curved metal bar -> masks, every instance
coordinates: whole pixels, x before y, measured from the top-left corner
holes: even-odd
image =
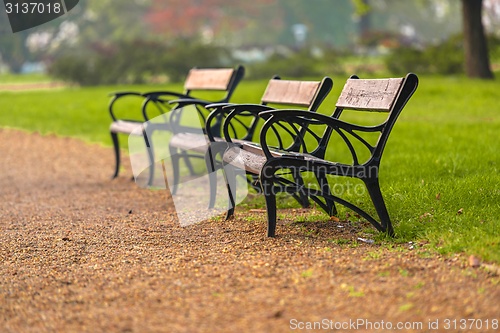
[[[353,159],[353,164],[355,165],[359,165],[359,163],[357,155],[355,150],[354,147],[351,142],[347,137],[339,128],[335,127],[333,129],[335,130],[344,141],[348,147]]]
[[[233,131],[233,133],[235,136],[235,138],[237,134],[236,131],[236,127],[234,124],[234,122],[236,122],[240,124],[246,131],[248,133],[250,129],[250,126],[249,126],[242,121],[242,120],[237,117],[233,117],[231,122],[228,123],[229,125]]]
[[[142,95],[140,93],[132,92],[118,92],[120,93],[116,93],[112,94],[113,96],[109,103],[108,108],[110,115],[113,121],[117,121],[118,119],[115,114],[115,112],[113,109],[114,106],[117,101],[118,100],[123,97],[128,96],[132,96],[141,97],[142,99]]]
[[[195,106],[199,115],[201,118],[203,123],[207,122],[206,121],[206,117],[205,113],[207,113],[207,111],[206,109],[202,109],[199,104],[196,104]],[[204,129],[203,127],[203,131],[205,131]]]
[[[365,145],[370,152],[372,154],[374,150],[376,148],[369,143],[362,137],[358,135],[358,134],[353,131],[346,131],[349,133],[357,139],[363,144]]]
[[[223,109],[230,108],[231,110],[226,117],[224,121],[223,128],[223,133],[224,137],[227,142],[232,142],[232,139],[229,133],[229,124],[236,116],[240,115],[245,112],[249,113],[255,117],[254,123],[250,126],[251,130],[255,130],[256,123],[259,119],[259,113],[266,110],[272,110],[272,108],[264,105],[252,104],[245,104],[243,105],[231,106],[223,107]],[[247,133],[246,137],[254,133]]]
[[[218,105],[214,110],[210,112],[206,119],[205,124],[205,130],[210,142],[215,142],[215,137],[220,135],[220,133],[215,134],[213,130],[211,129],[215,128],[214,125],[215,122],[220,122],[221,120],[220,119],[226,111],[220,106],[222,105]]]
[[[273,131],[275,135],[278,140],[278,145],[279,149],[284,149],[283,141],[282,140],[277,128],[275,126],[271,126],[271,128]],[[283,126],[282,128],[286,131],[290,131],[288,129]],[[292,135],[294,134],[290,132],[290,135]],[[282,125],[280,124],[278,123],[278,125]]]
[[[304,153],[308,153],[306,145],[304,139],[302,134],[301,136],[301,131],[297,128],[293,122],[289,122],[289,124],[293,129],[295,131],[295,135],[293,135],[294,139],[294,143],[286,149],[284,150],[293,150],[292,148],[296,147],[296,150],[299,150],[302,145],[303,151]],[[299,142],[297,144],[295,143],[298,139]]]
[[[369,214],[365,211],[353,204],[332,194],[326,194],[321,191],[318,191],[311,188],[310,193],[312,195],[316,195],[336,202],[354,211],[364,218],[374,226],[378,231],[385,232],[387,228],[383,227],[381,223],[376,220]]]
[[[319,144],[321,142],[322,138],[322,137],[317,134],[309,128],[309,126],[305,128],[306,132],[308,133],[315,138],[317,143]]]

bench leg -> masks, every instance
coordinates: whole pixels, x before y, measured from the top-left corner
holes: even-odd
[[[226,216],[226,221],[234,215],[235,208],[236,188],[236,175],[232,166],[223,162],[223,171],[228,193],[228,208]]]
[[[143,135],[146,146],[148,157],[150,163],[149,174],[148,182],[148,186],[152,186],[155,174],[155,164],[154,149],[153,144],[151,139],[150,141],[144,129],[143,131]]]
[[[380,188],[378,179],[364,182],[365,184],[378,215],[380,220],[382,229],[388,234],[392,237],[394,235],[394,231],[390,219],[383,197]]]
[[[184,151],[180,153],[181,154],[184,160],[184,162],[189,171],[191,176],[197,175],[193,167],[188,153]]]
[[[119,173],[120,167],[120,150],[119,143],[118,134],[113,132],[110,132],[114,148],[115,160],[115,169],[112,179],[117,178]]]
[[[179,180],[180,176],[180,157],[176,148],[170,146],[169,148],[172,166],[173,182],[172,180],[171,194],[174,195],[176,194],[178,187]]]
[[[207,151],[205,155],[205,163],[207,168],[208,174],[210,191],[209,196],[209,203],[208,207],[209,209],[214,208],[215,204],[217,188],[217,179],[216,170],[215,166],[216,162],[214,159],[216,157],[212,154],[212,150],[210,146],[209,146]]]
[[[273,181],[269,179],[261,179],[262,190],[265,197],[268,224],[267,225],[267,237],[275,237],[276,226],[277,218],[276,197],[274,191],[273,192],[274,186]]]
[[[265,198],[266,204],[267,220],[267,237],[275,237],[275,235],[277,220],[276,189],[274,185],[275,175],[276,171],[280,167],[273,164],[276,160],[272,161],[267,161],[264,165],[260,173],[259,178],[262,189],[262,192]]]

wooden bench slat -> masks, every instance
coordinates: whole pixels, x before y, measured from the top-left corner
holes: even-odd
[[[232,163],[237,167],[244,167],[246,171],[248,171],[254,174],[259,174],[267,160],[263,149],[257,144],[246,142],[241,142],[241,147],[229,149],[224,153],[223,158],[226,163]],[[270,150],[271,155],[275,157],[282,157],[285,155],[291,157],[296,156],[300,159],[321,161],[322,160],[309,154],[302,154],[287,152]],[[236,160],[236,164],[232,162]]]
[[[110,125],[110,132],[114,133],[131,134],[138,135],[142,135],[142,133],[141,129],[143,125],[143,123],[123,120],[117,120]]]
[[[306,106],[310,106],[316,94],[317,90],[321,83],[322,82],[308,81],[300,81],[278,80],[271,80],[268,85],[262,99],[262,102],[267,103],[273,103],[297,105]]]
[[[185,82],[184,88],[187,90],[227,90],[231,80],[234,70],[232,69],[223,68],[219,69],[191,69],[189,72]]]
[[[226,151],[223,156],[224,161],[238,168],[244,167],[245,170],[258,175],[266,161],[265,155],[259,155],[237,148],[233,148]]]
[[[363,110],[386,111],[390,111],[398,95],[399,91],[404,79],[402,78],[392,78],[388,79],[373,79],[369,80],[349,79],[344,87],[338,100],[336,106],[340,108],[345,108]]]

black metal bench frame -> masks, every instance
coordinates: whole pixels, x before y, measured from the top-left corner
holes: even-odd
[[[209,174],[210,188],[210,202],[209,206],[213,206],[215,199],[216,178],[215,173],[219,169],[223,170],[222,165],[222,155],[227,148],[237,144],[258,142],[258,138],[255,133],[260,121],[265,118],[258,116],[261,111],[274,110],[278,107],[302,107],[314,113],[319,107],[333,87],[333,82],[331,78],[325,77],[320,81],[281,80],[280,76],[274,76],[269,82],[259,104],[214,104],[206,106],[213,109],[206,121],[206,130],[209,143],[204,157]],[[235,203],[229,187],[229,182],[226,181],[230,201],[226,219],[230,218],[234,212]],[[307,208],[309,203],[306,197],[300,193],[292,194],[300,204]],[[257,179],[250,173],[246,173],[250,176],[247,180],[250,186],[260,192],[260,186],[256,183]],[[223,128],[226,133],[225,137],[231,139],[227,140],[222,139],[222,129],[213,125],[218,123],[223,118]],[[235,126],[237,122],[244,130],[237,138]],[[250,121],[244,122],[245,117]]]
[[[260,140],[262,147],[260,152],[245,152],[256,157],[264,155],[266,158],[260,169],[258,176],[266,201],[268,226],[267,235],[274,238],[276,227],[276,194],[280,192],[293,193],[303,191],[329,215],[336,215],[335,202],[348,207],[370,222],[376,229],[392,236],[394,231],[379,185],[379,170],[383,152],[392,129],[402,110],[417,88],[419,80],[415,74],[411,73],[402,78],[363,80],[354,75],[347,81],[338,100],[332,116],[298,110],[273,110],[261,112],[260,116],[267,119],[260,133]],[[378,217],[378,219],[356,205],[333,194],[327,179],[328,175],[358,178],[365,184]],[[376,126],[364,126],[339,120],[340,116],[346,110],[388,112],[386,120]],[[328,143],[333,133],[337,133],[343,140],[352,156],[352,165],[324,159]],[[267,143],[269,133],[290,135],[300,142],[300,148],[294,152],[283,146],[269,147]],[[309,188],[304,184],[285,179],[276,173],[281,170],[289,170],[293,175],[308,172],[314,173],[320,188]],[[358,150],[351,140],[355,140],[371,153],[367,161],[363,162],[358,159]],[[304,131],[316,139],[315,149],[308,149],[304,138]],[[363,138],[362,133],[378,133],[378,138],[375,145],[371,144]],[[321,135],[308,128],[314,124],[327,127]],[[230,150],[224,153],[223,158],[228,164],[233,157],[226,158]],[[240,149],[247,150],[243,144]],[[225,140],[232,139],[226,135]],[[224,127],[225,134],[229,134]]]
[[[181,93],[173,91],[156,91],[144,93],[134,92],[121,92],[113,93],[108,108],[112,121],[110,128],[110,133],[114,147],[115,159],[115,170],[112,178],[118,177],[120,169],[120,147],[118,134],[124,134],[129,135],[135,133],[139,133],[136,128],[141,128],[152,118],[150,114],[151,106],[156,110],[159,115],[164,115],[171,111],[173,107],[171,101],[181,99],[190,101],[196,104],[201,113],[204,105],[215,103],[228,103],[236,88],[244,76],[245,71],[243,66],[239,66],[235,68],[192,68],[189,72],[184,83],[184,92]],[[121,119],[116,116],[115,106],[123,97],[138,97],[142,99],[141,115],[138,115],[137,119]],[[154,175],[154,159],[152,143],[146,136],[143,129],[143,134],[151,165],[148,184],[151,185]],[[221,99],[215,100],[207,100],[197,99],[194,95],[202,91],[216,91],[226,93]],[[161,130],[168,129],[168,123],[157,126],[157,130]],[[155,128],[148,128],[149,132],[155,131]],[[156,125],[147,123],[151,126]],[[209,111],[204,111],[208,114]]]

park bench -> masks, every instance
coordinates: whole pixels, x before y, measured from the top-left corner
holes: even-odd
[[[249,143],[255,140],[255,133],[261,118],[257,115],[262,111],[275,109],[279,107],[301,107],[312,112],[316,111],[330,91],[334,83],[328,76],[319,81],[283,80],[276,76],[269,81],[259,104],[242,104],[216,103],[205,106],[213,110],[205,120],[205,135],[191,132],[184,127],[178,126],[181,130],[173,136],[169,143],[170,153],[173,170],[173,180],[170,184],[172,194],[176,194],[179,182],[180,160],[186,157],[195,158],[204,158],[209,176],[210,196],[210,207],[214,206],[216,193],[217,179],[215,172],[220,169],[221,163],[217,161],[217,156],[222,154],[227,149],[227,142],[222,138],[221,125],[222,121],[232,123],[226,127],[232,129],[232,135],[239,138],[232,140],[241,144],[245,142]],[[172,103],[178,103],[179,111],[182,112],[181,108],[187,104],[181,100]],[[304,198],[296,197],[301,203],[307,205],[308,201]],[[173,123],[177,111],[173,109],[171,121]],[[228,113],[232,114],[231,119],[224,118]],[[235,207],[232,199],[230,211]],[[250,185],[255,183],[249,180]]]
[[[207,106],[215,109],[209,116],[206,122],[207,138],[209,142],[209,148],[205,154],[206,165],[210,176],[210,189],[216,189],[216,183],[215,171],[222,168],[222,160],[217,156],[221,156],[228,147],[228,142],[222,138],[223,134],[221,129],[213,126],[214,120],[223,115],[226,132],[231,131],[232,139],[231,143],[235,142],[239,144],[258,142],[257,130],[262,123],[259,113],[263,111],[287,107],[296,107],[313,112],[317,110],[333,87],[333,81],[328,76],[319,81],[282,80],[276,75],[269,82],[261,98],[260,104],[215,104]],[[230,184],[226,181],[230,201],[226,218],[230,218],[234,211],[235,203],[229,188]],[[294,197],[302,206],[307,207],[309,203],[306,197],[301,193],[295,193]],[[259,192],[260,189],[253,174],[248,173],[248,184]],[[215,202],[215,191],[210,190],[210,206]]]
[[[135,135],[143,135],[146,124],[150,126],[157,126],[157,130],[168,128],[168,124],[155,124],[148,122],[152,117],[149,113],[150,105],[155,105],[154,109],[160,114],[164,114],[172,110],[171,100],[176,99],[182,99],[196,102],[197,106],[201,108],[205,105],[217,102],[228,102],[237,86],[244,75],[244,67],[239,66],[235,68],[194,68],[190,70],[184,83],[184,92],[164,91],[157,91],[145,93],[133,92],[121,92],[113,93],[109,106],[109,110],[112,120],[110,127],[110,133],[114,147],[115,159],[115,171],[112,178],[118,177],[120,169],[120,147],[118,134]],[[115,106],[119,100],[129,96],[136,97],[143,99],[142,110],[142,115],[138,115],[137,119],[121,119],[116,116]],[[218,92],[224,94],[221,98],[214,100],[210,100],[200,99],[196,97],[199,93],[208,91],[213,92]],[[150,169],[149,184],[151,184],[154,173],[154,161],[153,150],[144,134],[145,143],[148,147],[149,158],[151,162]],[[148,133],[153,132],[156,128],[148,128]]]
[[[352,210],[372,224],[378,230],[393,236],[394,232],[390,219],[379,185],[379,169],[383,151],[393,127],[400,113],[417,88],[419,78],[411,73],[402,78],[374,79],[365,80],[352,75],[347,81],[338,99],[332,116],[301,110],[275,110],[263,111],[259,115],[267,120],[260,131],[260,146],[234,143],[223,155],[224,162],[236,165],[243,165],[247,172],[257,176],[265,197],[268,223],[267,236],[275,237],[276,221],[276,194],[281,192],[290,193],[303,192],[329,215],[333,216],[337,214],[335,202]],[[332,183],[344,177],[358,178],[364,184],[378,216],[378,220],[354,203],[342,198],[332,191]],[[387,114],[382,122],[369,126],[341,120],[340,117],[346,110],[383,112]],[[339,162],[333,158],[326,158],[327,153],[336,154],[337,150],[329,151],[331,143],[345,145],[348,162]],[[315,176],[315,183],[296,182],[287,175]],[[232,142],[228,128],[224,126],[225,141]],[[284,146],[285,138],[295,143],[290,147]],[[236,193],[231,193],[230,197],[234,197]]]

